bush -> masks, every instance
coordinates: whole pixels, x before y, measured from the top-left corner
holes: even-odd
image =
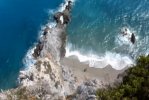
[[[125,71],[126,75],[126,76],[123,77],[123,79],[122,83],[118,84],[120,85],[112,88],[103,89],[99,89],[97,92],[97,95],[99,100],[149,100],[149,56],[141,56],[137,59],[136,64],[136,65],[130,68]]]

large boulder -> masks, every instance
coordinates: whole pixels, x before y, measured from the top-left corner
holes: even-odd
[[[34,58],[36,58],[40,56],[40,52],[42,51],[44,44],[43,42],[39,42],[36,46],[36,47],[33,54]]]

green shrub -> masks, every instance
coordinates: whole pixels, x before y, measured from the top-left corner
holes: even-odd
[[[103,89],[99,89],[97,92],[97,95],[99,100],[149,100],[149,56],[140,56],[136,61],[136,65],[126,70],[126,76],[123,77],[123,79],[122,83],[118,84],[120,85],[112,88]]]

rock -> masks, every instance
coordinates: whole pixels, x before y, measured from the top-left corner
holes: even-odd
[[[21,81],[27,78],[26,75],[19,75],[19,77],[20,81]]]
[[[58,12],[54,14],[54,19],[56,22],[57,23],[61,23],[60,17],[64,15],[63,14],[62,12]]]
[[[84,82],[82,85],[78,86],[76,93],[75,97],[74,95],[72,99],[77,100],[97,100],[96,94],[96,90],[100,87],[100,85],[97,80],[91,80]]]
[[[68,24],[69,20],[70,22],[70,17],[68,9],[65,9],[64,12],[58,12],[54,15],[54,19],[55,19],[57,24]],[[61,16],[63,19],[63,21],[61,21]]]
[[[4,94],[0,94],[0,100],[8,100],[7,96]]]
[[[50,29],[47,25],[46,28],[44,30],[43,34],[45,37]]]
[[[32,72],[30,76],[29,75],[29,80],[34,81],[34,77]]]
[[[71,18],[70,19],[70,14],[68,9],[65,9],[63,12],[64,24],[68,24],[69,23]]]
[[[68,4],[65,9],[69,10],[69,12],[72,8],[72,1],[68,1]]]
[[[86,68],[82,71],[86,72],[87,70],[87,68]]]
[[[134,33],[132,33],[131,38],[132,39],[130,39],[133,44],[135,43],[136,39]]]
[[[71,6],[69,6],[67,5],[65,9],[67,9],[69,12],[71,10]]]
[[[58,12],[54,14],[54,20],[56,20],[57,24],[61,25],[60,24],[62,25],[67,24],[70,22],[70,11],[72,6],[72,2],[70,1],[68,1],[68,5],[66,5],[65,10],[62,12]]]
[[[60,85],[60,82],[58,80],[55,84],[55,86],[57,89]]]
[[[62,43],[60,50],[61,54],[62,55],[60,55],[62,59],[64,57],[66,52],[65,48],[66,44],[66,39],[67,37],[66,32],[62,32],[62,34],[60,36]]]
[[[35,58],[39,57],[40,55],[41,50],[43,49],[44,43],[39,41],[39,43],[37,44],[35,49],[33,55]]]

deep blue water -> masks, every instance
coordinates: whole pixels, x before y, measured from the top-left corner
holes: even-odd
[[[37,40],[38,35],[38,31],[40,30],[41,25],[45,24],[47,22],[48,18],[48,10],[51,9],[56,9],[60,4],[64,0],[0,0],[0,89],[6,89],[14,87],[17,85],[17,79],[19,71],[19,70],[23,68],[23,63],[22,61],[27,51]]]
[[[99,60],[106,59],[104,60],[109,60],[109,62],[102,62],[105,63],[110,64],[115,63],[111,60],[116,59],[113,61],[119,60],[119,62],[123,60],[125,56],[131,58],[129,59],[134,59],[138,56],[142,54],[145,54],[149,52],[149,44],[148,46],[149,40],[148,41],[149,31],[149,0],[86,0],[77,0],[73,9],[72,14],[72,20],[67,30],[68,30],[68,43],[67,48],[69,48],[71,53],[75,55],[75,54],[78,55],[78,52],[83,55],[87,55],[88,53],[88,58],[84,58],[80,55],[80,59],[86,59],[92,58],[90,57],[97,58]],[[137,38],[137,42],[133,46],[128,44],[119,43],[117,40],[120,29],[124,27],[127,27],[132,31],[134,32]],[[120,64],[117,65],[121,66]],[[94,59],[89,59],[92,60]]]

